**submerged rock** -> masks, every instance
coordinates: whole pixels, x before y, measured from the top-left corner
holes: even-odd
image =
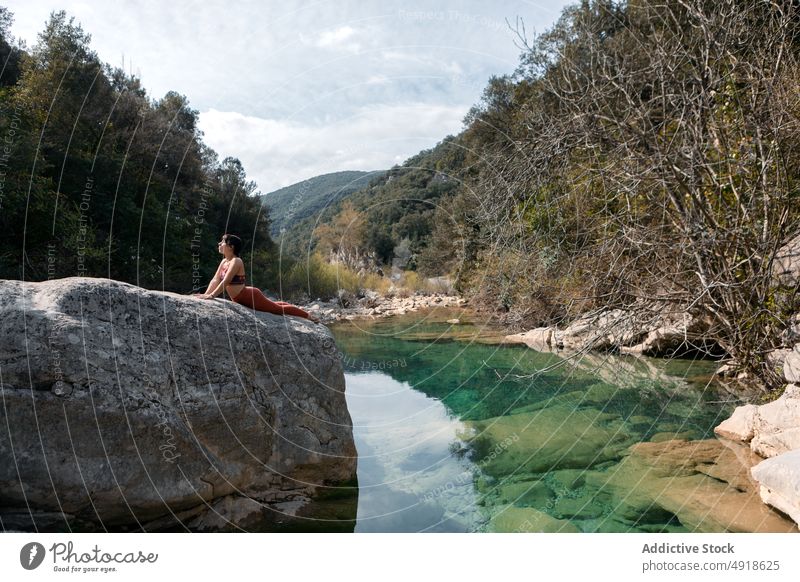
[[[641,443],[631,447],[629,456],[613,470],[606,472],[587,472],[586,485],[596,491],[599,498],[605,497],[605,502],[613,507],[612,515],[607,519],[626,522],[639,527],[650,522],[664,523],[672,520],[695,532],[796,532],[797,528],[791,521],[766,507],[761,501],[757,485],[750,476],[749,469],[761,459],[746,447],[713,439],[699,441],[668,441],[657,443]]]
[[[523,473],[542,473],[558,469],[583,469],[620,457],[633,440],[623,421],[614,415],[587,408],[578,410],[567,406],[558,405],[538,410],[465,423],[475,431],[469,443],[475,452],[474,459],[482,471],[494,477],[499,477]]]
[[[534,507],[545,506],[553,500],[554,494],[543,481],[539,480],[506,483],[502,482],[494,488],[498,502],[502,504],[513,504],[517,506],[530,507]]]
[[[286,515],[314,517],[314,498],[348,484],[355,477],[356,459],[351,423],[344,396],[344,376],[332,336],[326,328],[303,319],[258,313],[226,300],[205,301],[181,295],[151,291],[107,279],[70,278],[39,283],[0,281],[0,364],[4,405],[0,412],[0,515],[5,526],[17,529],[183,529],[238,529],[282,521]]]
[[[569,521],[555,518],[546,513],[533,508],[522,508],[510,505],[500,508],[490,521],[487,529],[490,531],[512,533],[579,533],[579,529]]]

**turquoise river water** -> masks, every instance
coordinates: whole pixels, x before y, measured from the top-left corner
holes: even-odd
[[[501,331],[469,322],[469,313],[439,309],[374,321],[352,321],[331,326],[345,368],[348,406],[353,420],[358,459],[358,502],[355,531],[371,532],[470,531],[620,532],[757,530],[728,514],[732,504],[740,514],[745,487],[736,483],[742,472],[724,459],[729,450],[714,438],[713,428],[732,412],[734,401],[711,381],[715,361],[667,360],[593,354],[576,357],[535,351],[520,345],[500,345]],[[462,320],[457,326],[445,321],[455,316]],[[696,501],[719,495],[712,504]]]

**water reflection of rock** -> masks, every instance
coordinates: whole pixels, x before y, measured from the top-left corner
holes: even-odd
[[[591,402],[601,408],[619,394],[628,391],[635,391],[641,403],[647,399],[661,404],[659,419],[631,416],[626,420],[655,428],[658,423],[660,430],[669,429],[676,436],[692,438],[705,438],[713,435],[713,426],[726,416],[732,405],[728,403],[730,396],[718,383],[712,381],[711,374],[715,363],[706,361],[670,361],[634,356],[617,356],[606,354],[581,354],[570,359],[563,365],[575,375],[592,376],[603,382],[598,389],[582,395],[574,394],[569,396],[574,400],[580,395],[580,402]],[[703,418],[709,417],[710,423],[698,422],[698,414],[706,408],[706,401],[716,401],[715,407],[700,414]],[[670,425],[662,423],[667,416],[678,418],[681,422]],[[693,376],[686,376],[687,365]]]
[[[686,415],[687,410],[680,410],[681,401],[687,394],[698,395],[697,382],[706,383],[705,391],[720,400],[730,400],[728,394],[722,392],[722,386],[711,381],[717,362],[707,361],[668,360],[626,355],[621,356],[608,353],[556,350],[538,351],[531,349],[532,353],[551,356],[549,360],[539,360],[548,363],[536,371],[508,370],[496,369],[498,377],[510,380],[529,378],[534,381],[547,375],[562,374],[564,386],[574,380],[585,380],[589,378],[602,382],[612,390],[603,389],[603,398],[621,390],[633,389],[643,395],[656,394],[673,408],[675,414]],[[480,327],[475,326],[468,329],[453,329],[439,334],[420,332],[402,338],[420,341],[447,341],[510,346],[514,344],[501,335],[496,328],[489,326]],[[696,399],[681,403],[694,408]],[[685,370],[690,365],[693,377],[686,377]],[[581,401],[589,401],[584,396]]]
[[[684,392],[690,387],[686,378],[670,374],[666,367],[667,362],[661,360],[631,356],[618,356],[607,354],[589,353],[571,355],[565,359],[567,368],[577,370],[583,373],[592,375],[605,382],[623,389],[630,389],[634,388],[641,391],[677,392]]]
[[[660,388],[684,389],[687,384],[683,378],[670,374],[667,369],[669,365],[667,360],[640,357],[631,355],[621,356],[603,352],[579,351],[552,348],[545,343],[541,343],[530,349],[537,352],[557,355],[562,360],[553,366],[561,366],[566,369],[591,375],[605,382],[624,388],[635,387],[639,390],[644,382]],[[501,327],[487,325],[481,326],[475,325],[465,329],[451,329],[446,333],[421,333],[408,334],[403,339],[420,341],[449,340],[464,342],[512,346],[526,343],[503,334]],[[705,368],[705,372],[709,377],[716,368],[716,362],[697,363],[699,368]]]

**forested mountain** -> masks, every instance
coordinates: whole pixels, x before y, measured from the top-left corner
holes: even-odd
[[[260,196],[261,200],[268,208],[272,223],[271,234],[276,237],[307,217],[316,215],[326,207],[335,203],[367,185],[370,180],[382,174],[382,172],[342,171],[317,176]]]
[[[406,269],[415,269],[420,254],[425,248],[433,228],[439,199],[454,192],[459,185],[451,173],[457,171],[464,158],[463,151],[453,143],[455,138],[447,137],[433,149],[421,152],[404,163],[372,178],[367,186],[352,193],[295,225],[291,232],[283,233],[279,240],[284,251],[297,257],[317,249],[327,256],[334,255],[355,267],[363,257],[369,256],[373,265],[391,263],[397,252],[407,255]]]
[[[215,243],[225,231],[240,233],[245,240],[251,277],[265,285],[277,281],[275,246],[269,235],[269,218],[254,195],[256,187],[236,158],[218,159],[217,154],[203,143],[197,125],[198,112],[189,107],[186,97],[171,91],[158,100],[148,97],[138,79],[100,62],[90,47],[90,36],[62,12],[54,13],[30,53],[20,49],[9,35],[13,14],[0,7],[0,57],[4,58],[0,86],[0,134],[4,140],[0,168],[0,278],[34,280],[77,275],[109,277],[147,287],[185,292],[206,285],[219,260]]]

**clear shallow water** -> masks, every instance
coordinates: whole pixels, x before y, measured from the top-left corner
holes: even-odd
[[[456,311],[436,310],[369,322],[350,322],[332,327],[346,372],[347,396],[359,458],[358,475],[359,495],[355,531],[687,531],[685,512],[670,509],[676,501],[660,501],[662,485],[653,480],[670,476],[670,467],[653,469],[652,457],[659,459],[678,442],[713,438],[713,429],[734,407],[709,382],[714,362],[679,360],[670,361],[591,354],[572,360],[518,346],[489,344],[499,333],[484,326],[446,324],[446,319],[465,315]],[[642,456],[630,456],[630,446],[645,442],[656,443]]]

